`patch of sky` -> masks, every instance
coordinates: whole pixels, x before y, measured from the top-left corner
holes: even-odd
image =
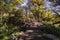
[[[21,7],[19,6],[24,7],[28,7],[27,2],[28,4],[29,0],[22,0],[24,1],[20,4],[16,5],[17,8]]]
[[[45,8],[48,10],[50,7],[53,13],[54,14],[55,14],[54,11],[60,15],[60,5],[54,6],[53,4],[55,3],[48,1],[50,0],[45,0],[45,4],[46,4]],[[53,0],[55,1],[57,0]]]
[[[27,6],[28,0],[24,0],[24,2],[20,5],[23,6]]]

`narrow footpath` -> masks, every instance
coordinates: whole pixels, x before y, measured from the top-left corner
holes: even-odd
[[[20,40],[60,40],[59,38],[52,34],[48,34],[42,31],[42,27],[40,26],[38,22],[33,22],[34,25],[32,25],[29,27],[27,27],[25,31],[21,31],[20,34],[19,38],[17,39]]]

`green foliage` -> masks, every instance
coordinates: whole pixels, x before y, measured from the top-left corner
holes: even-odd
[[[11,3],[15,5],[20,3],[24,1],[22,0],[10,0]]]
[[[44,0],[31,0],[33,3],[42,4]]]
[[[60,27],[56,27],[50,24],[46,24],[42,25],[44,32],[47,33],[57,35],[55,36],[60,37]]]

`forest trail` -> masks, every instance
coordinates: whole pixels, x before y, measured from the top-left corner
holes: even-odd
[[[22,31],[20,32],[20,35],[19,37],[18,40],[60,40],[59,38],[56,37],[55,35],[52,34],[47,34],[47,33],[45,33],[44,31],[42,31],[42,27],[39,25],[39,22],[33,22],[29,24],[32,24],[30,27],[27,27],[25,31]],[[32,23],[33,23],[33,24]]]

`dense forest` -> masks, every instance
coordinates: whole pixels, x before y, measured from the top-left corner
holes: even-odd
[[[60,40],[60,1],[58,0],[0,0],[0,40]]]

